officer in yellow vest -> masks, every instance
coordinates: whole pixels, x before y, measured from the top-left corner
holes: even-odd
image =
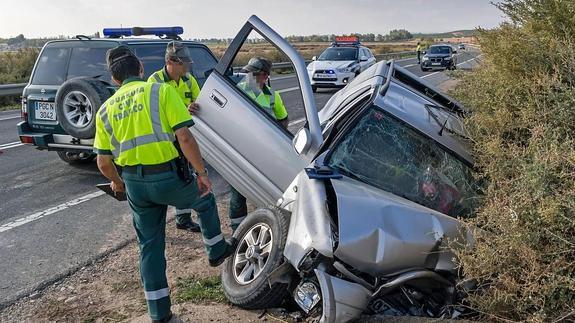
[[[174,88],[191,113],[195,113],[199,107],[195,102],[200,92],[199,84],[189,71],[192,60],[188,48],[180,42],[176,41],[172,41],[167,44],[165,55],[165,66],[160,70],[155,72],[148,77],[148,82],[159,83],[166,83]],[[176,209],[176,226],[178,229],[187,230],[194,232],[200,232],[200,228],[198,224],[193,221],[191,217],[191,209]]]
[[[280,94],[276,91],[274,91],[266,84],[271,73],[272,63],[267,59],[260,57],[255,57],[250,59],[247,65],[242,68],[241,72],[246,73],[244,79],[236,85],[251,98],[262,109],[276,120],[282,126],[287,129],[288,125],[288,114]],[[229,213],[232,229],[235,230],[247,215],[247,207],[246,198],[234,188],[230,186],[230,198]]]
[[[142,81],[143,65],[128,47],[122,45],[109,50],[106,55],[106,60],[114,82],[120,86],[116,93],[101,106],[96,115],[96,134],[94,144],[99,169],[111,182],[112,189],[117,192],[126,191],[133,216],[133,224],[137,235],[140,251],[140,271],[149,312],[153,322],[169,322],[172,318],[168,285],[166,277],[165,240],[166,211],[169,204],[181,209],[192,208],[198,213],[204,241],[211,266],[218,266],[235,250],[235,243],[227,243],[222,236],[215,200],[197,143],[188,128],[194,124],[191,116],[175,90],[167,85]],[[174,145],[176,137],[186,158],[196,170],[196,176],[187,181],[178,175],[176,161],[178,152]],[[120,178],[115,165],[122,167],[122,174]]]
[[[417,54],[417,59],[419,65],[421,62],[421,46],[420,42],[417,42],[416,52]]]

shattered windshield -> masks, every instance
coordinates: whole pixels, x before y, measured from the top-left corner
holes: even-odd
[[[357,48],[341,48],[334,47],[326,49],[319,57],[318,61],[350,61],[357,60],[358,50]]]
[[[420,134],[373,105],[354,127],[332,151],[327,164],[337,169],[343,174],[448,215],[456,217],[467,217],[472,215],[478,202],[478,186],[470,167],[432,140]]]

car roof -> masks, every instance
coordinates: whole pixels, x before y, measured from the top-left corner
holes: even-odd
[[[105,42],[121,44],[127,44],[131,45],[140,44],[166,44],[173,39],[165,39],[143,38],[105,38],[77,39],[73,38],[71,39],[53,40],[46,43],[46,45],[54,45],[68,43],[79,43],[88,44],[91,42]],[[193,44],[197,45],[206,46],[203,44],[195,41],[185,40],[178,40],[181,42],[187,44]]]

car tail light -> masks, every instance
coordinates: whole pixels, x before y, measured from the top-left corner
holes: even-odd
[[[25,144],[34,144],[34,138],[29,136],[20,136],[20,141]]]
[[[21,102],[21,117],[25,122],[27,119],[28,114],[27,111],[27,99],[26,97],[22,97]]]

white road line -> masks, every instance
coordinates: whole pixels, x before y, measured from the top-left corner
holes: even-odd
[[[17,143],[17,144],[6,146],[4,146],[0,147],[0,150],[3,150],[17,147],[25,145],[22,143]]]
[[[294,74],[292,75],[285,76],[275,77],[271,78],[271,81],[280,80],[291,78],[293,78],[297,76]]]
[[[420,65],[416,63],[415,64],[411,64],[403,66],[405,68]]]
[[[0,233],[7,231],[39,219],[66,209],[72,206],[74,206],[90,200],[105,194],[103,191],[97,191],[81,197],[59,205],[40,212],[35,213],[11,222],[5,224],[0,226]]]
[[[461,63],[458,63],[457,66],[464,64],[477,59],[483,55],[484,54],[481,54],[477,56]]]
[[[10,146],[15,144],[20,143],[20,141],[17,141],[8,143],[0,144],[0,147],[6,146]]]
[[[440,71],[436,71],[438,72],[434,72],[423,76],[420,78],[426,78],[437,74],[441,72]]]
[[[299,87],[291,87],[293,88],[288,88],[276,91],[278,93],[292,92],[291,91],[299,90]]]
[[[12,116],[14,117],[10,117],[0,118],[0,122],[1,121],[16,119],[21,118],[21,116]]]
[[[395,60],[395,62],[401,62],[410,60],[414,59],[418,59],[415,57],[409,57],[411,58],[407,58]]]
[[[289,122],[288,126],[292,126],[293,125],[298,124],[306,120],[306,118],[302,118],[294,120],[290,122]]]

